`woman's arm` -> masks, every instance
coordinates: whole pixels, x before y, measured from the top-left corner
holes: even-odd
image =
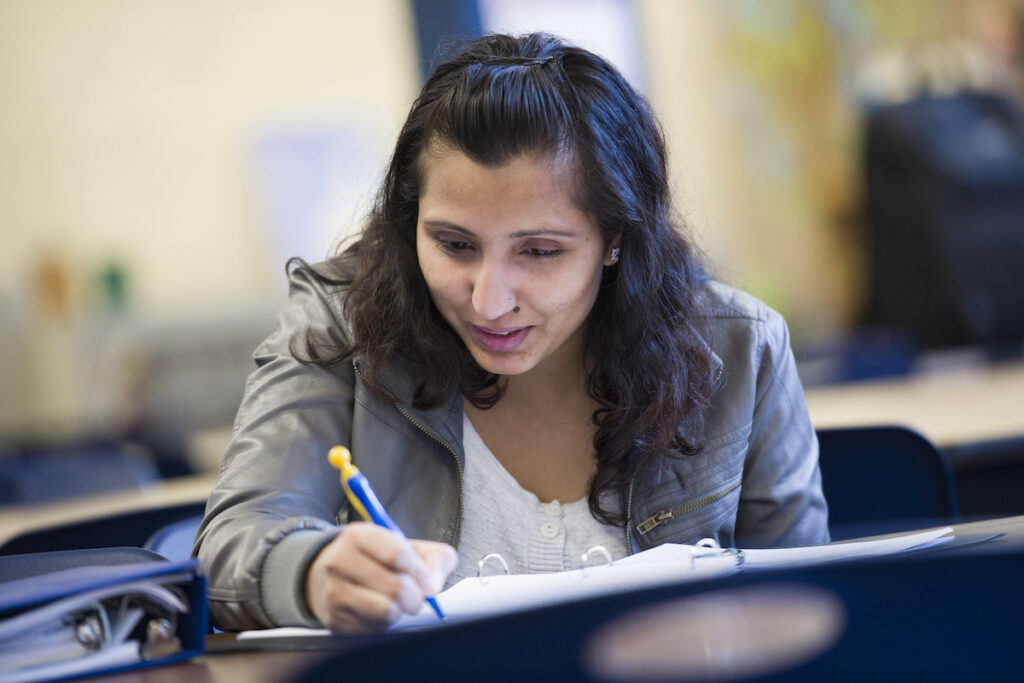
[[[289,299],[280,314],[277,329],[253,352],[257,368],[248,379],[230,442],[222,458],[217,483],[210,497],[194,550],[209,576],[211,612],[221,628],[236,629],[285,625],[313,625],[317,623],[306,607],[303,592],[306,568],[322,547],[337,534],[336,515],[346,506],[336,471],[327,464],[326,453],[332,445],[348,443],[353,411],[354,378],[351,367],[343,364],[331,370],[298,362],[288,350],[292,335],[303,335],[308,326],[322,343],[343,345],[344,335],[335,292],[328,289],[302,268],[291,273]]]
[[[736,539],[740,547],[784,547],[828,543],[827,508],[822,491],[818,460],[818,443],[810,419],[790,343],[788,328],[780,315],[765,306],[767,313],[763,320],[763,345],[756,383],[756,392],[749,451],[745,462],[741,497],[736,524]]]
[[[406,539],[368,524],[342,524],[347,506],[337,470],[329,465],[326,456],[331,446],[351,444],[355,378],[351,363],[342,363],[330,369],[297,361],[290,352],[292,336],[298,335],[296,350],[302,353],[307,328],[323,346],[340,349],[346,345],[338,289],[330,289],[301,268],[291,274],[289,301],[281,312],[277,329],[253,354],[258,368],[247,380],[245,393],[194,548],[209,578],[210,606],[216,625],[231,630],[291,625],[326,626],[338,631],[362,632],[384,628],[404,613],[417,613],[426,595],[436,592],[455,565],[455,551],[444,543]]]

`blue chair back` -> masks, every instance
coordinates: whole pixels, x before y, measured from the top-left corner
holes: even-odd
[[[830,525],[833,540],[901,531],[960,521],[960,510],[952,468],[946,455],[918,432],[898,426],[817,429],[824,494],[829,505]]]
[[[194,539],[204,515],[198,515],[170,523],[162,527],[152,534],[146,542],[144,547],[173,561],[187,560],[191,555]]]
[[[151,455],[147,450],[129,443],[98,441],[47,447],[24,447],[13,452],[0,454],[0,505],[15,504],[37,504],[65,500],[78,496],[91,495],[129,489],[136,489],[160,481],[161,475]]]

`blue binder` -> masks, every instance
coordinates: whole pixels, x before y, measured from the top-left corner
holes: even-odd
[[[207,607],[205,577],[198,572],[198,561],[169,562],[156,554],[138,548],[105,548],[0,557],[0,683],[54,680],[133,669],[186,659],[203,651],[209,621]]]

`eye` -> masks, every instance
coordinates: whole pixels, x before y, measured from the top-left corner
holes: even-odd
[[[439,247],[444,251],[451,253],[456,254],[469,250],[472,246],[469,242],[460,240],[448,240],[437,237],[436,241]]]
[[[564,245],[557,240],[547,239],[535,239],[525,240],[521,247],[521,253],[531,259],[548,259],[560,256],[564,253]]]

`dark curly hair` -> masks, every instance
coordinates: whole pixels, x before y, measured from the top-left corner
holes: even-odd
[[[376,380],[388,356],[403,355],[425,368],[412,402],[418,408],[436,407],[458,390],[478,408],[492,407],[501,397],[500,378],[480,368],[433,303],[417,261],[416,228],[425,147],[436,143],[463,153],[479,164],[498,166],[521,154],[565,157],[574,165],[573,200],[597,220],[606,248],[617,235],[622,241],[618,266],[605,268],[599,294],[586,322],[587,390],[600,406],[594,414],[597,472],[589,486],[588,503],[595,518],[622,526],[626,515],[601,507],[602,494],[615,493],[620,501],[637,468],[701,452],[704,414],[714,387],[710,351],[705,342],[704,271],[695,249],[679,231],[672,216],[663,137],[648,104],[607,60],[545,33],[522,36],[490,35],[468,43],[456,56],[438,66],[423,87],[401,131],[374,208],[358,242],[332,258],[316,277],[345,287],[344,304],[352,335],[345,348],[324,348],[308,333],[303,342],[305,361],[328,367],[359,355],[361,373],[375,391],[394,401]]]

